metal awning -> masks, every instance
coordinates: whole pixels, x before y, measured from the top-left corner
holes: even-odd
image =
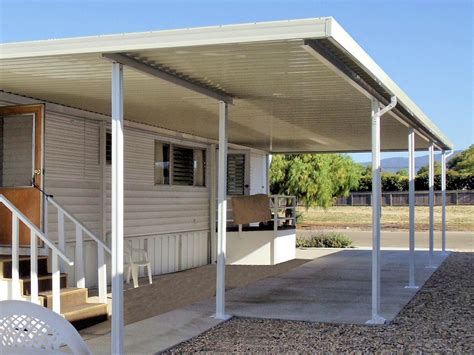
[[[272,152],[346,152],[371,151],[371,102],[369,96],[377,96],[382,103],[390,100],[391,94],[398,97],[397,107],[382,119],[382,151],[407,150],[408,125],[414,127],[417,133],[415,145],[417,149],[428,149],[430,139],[440,149],[452,149],[452,144],[413,102],[368,56],[332,18],[312,19],[116,35],[5,44],[0,45],[0,90],[109,115],[111,106],[111,63],[102,55],[119,54],[220,95],[233,98],[233,105],[229,106],[229,142]],[[125,119],[212,139],[218,139],[218,111],[215,98],[155,77],[124,65],[124,105]]]

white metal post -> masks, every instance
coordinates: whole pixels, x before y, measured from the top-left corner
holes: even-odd
[[[63,211],[58,208],[57,210],[58,230],[58,248],[63,252],[65,252],[65,232],[64,215]],[[66,267],[63,261],[62,260],[58,263],[60,263],[59,267],[62,272],[66,271]]]
[[[83,251],[83,247],[84,249],[82,230],[80,226],[76,224],[75,233],[75,258],[74,262],[75,272],[76,288],[85,288],[84,264]]]
[[[216,224],[217,210],[216,206],[217,198],[217,171],[216,167],[217,163],[216,150],[216,145],[211,143],[210,150],[210,212],[210,222],[211,230],[210,234],[211,238],[211,263],[217,263],[217,241]]]
[[[372,318],[366,323],[373,324],[383,324],[386,320],[380,314],[380,240],[380,232],[381,228],[380,224],[381,212],[381,176],[380,153],[380,105],[378,100],[372,98],[372,110],[371,108],[372,128],[371,136],[372,142],[372,236],[373,240],[372,251]]]
[[[415,132],[413,128],[410,127],[408,137],[409,169],[409,248],[410,252],[409,269],[409,282],[407,288],[419,288],[415,284]]]
[[[434,208],[434,145],[431,141],[429,148],[429,174],[428,178],[429,182],[429,263],[428,268],[434,268]]]
[[[228,110],[227,103],[220,101],[219,104],[219,153],[218,176],[218,230],[217,253],[217,268],[216,291],[216,311],[215,318],[220,319],[227,319],[230,317],[225,314],[225,275],[226,253],[226,239],[227,217],[226,184],[227,186],[227,132]]]
[[[107,191],[106,176],[106,122],[102,121],[100,124],[100,146],[99,150],[100,158],[100,201],[101,233],[101,238],[107,245],[106,235],[107,231],[107,227],[106,223],[107,219],[106,212],[106,195]],[[98,278],[99,300],[102,303],[107,303],[107,269],[104,248],[98,246]]]
[[[272,155],[270,154],[266,154],[266,192],[269,196],[271,192],[270,187],[270,171]]]
[[[112,354],[124,354],[124,330],[123,307],[123,216],[124,204],[123,169],[123,152],[124,148],[123,129],[123,68],[121,64],[114,62],[112,64],[112,209],[112,312]]]
[[[31,252],[30,265],[30,288],[31,302],[38,304],[39,303],[38,294],[38,259],[37,238],[34,230],[30,230],[30,248]]]
[[[446,160],[447,156],[446,151],[442,150],[441,161],[441,170],[442,168],[441,179],[442,201],[442,252],[445,253],[446,251]]]
[[[54,248],[52,251],[52,303],[53,301],[52,307],[53,311],[61,315],[61,309],[60,288],[61,276],[59,266],[59,257],[57,252]]]
[[[12,257],[12,299],[20,299],[21,297],[20,291],[19,270],[19,220],[17,216],[12,212],[12,243],[11,247]]]

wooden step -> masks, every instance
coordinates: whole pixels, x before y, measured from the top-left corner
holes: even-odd
[[[88,298],[88,288],[64,288],[60,290],[60,295],[61,307],[65,307],[78,305],[86,303]],[[48,291],[40,292],[39,295],[43,300],[43,305],[48,308],[52,310],[52,291],[50,290]]]
[[[108,319],[107,304],[97,303],[88,303],[88,288],[79,288],[67,287],[67,274],[61,272],[60,281],[61,314],[79,330],[107,320]],[[38,256],[38,283],[39,303],[44,306],[50,309],[52,308],[52,275],[47,271],[48,260],[48,256]],[[30,266],[30,256],[19,256],[20,289],[22,294],[22,299],[29,300],[31,291]],[[0,255],[0,277],[11,281],[11,269],[12,263],[11,256],[7,255]]]
[[[52,274],[42,275],[38,276],[38,291],[39,293],[47,291],[52,290]],[[29,276],[28,277],[20,278],[20,289],[23,295],[30,295],[31,291],[31,280]],[[60,288],[67,288],[67,274],[61,272],[60,279]]]
[[[0,278],[11,278],[12,272],[12,262],[11,255],[0,255]],[[31,268],[31,259],[29,255],[24,256],[19,256],[19,273],[20,277],[29,277]],[[38,275],[43,275],[48,273],[48,256],[38,256]]]
[[[98,303],[82,303],[84,304],[74,305],[62,307],[61,312],[63,314],[64,318],[71,322],[74,327],[79,330],[107,320],[108,319],[107,306],[106,304]]]

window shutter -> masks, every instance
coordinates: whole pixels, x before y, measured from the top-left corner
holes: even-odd
[[[193,149],[190,149],[174,146],[173,151],[173,185],[182,185],[193,186],[194,182],[194,153]]]
[[[229,154],[227,161],[227,195],[245,195],[245,154]]]

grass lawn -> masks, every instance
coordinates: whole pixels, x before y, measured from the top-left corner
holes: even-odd
[[[371,207],[359,206],[335,206],[325,210],[321,208],[311,208],[306,211],[304,208],[299,208],[298,212],[302,214],[298,227],[304,229],[326,229],[328,228],[341,229],[348,227],[352,229],[370,229],[372,224]],[[474,231],[474,206],[469,206],[447,206],[447,230],[452,231]],[[408,207],[387,207],[382,207],[382,229],[395,229],[406,230],[409,228]],[[427,206],[416,207],[416,230],[428,230],[429,224],[429,210]],[[440,231],[441,225],[441,206],[435,206],[435,229]]]

